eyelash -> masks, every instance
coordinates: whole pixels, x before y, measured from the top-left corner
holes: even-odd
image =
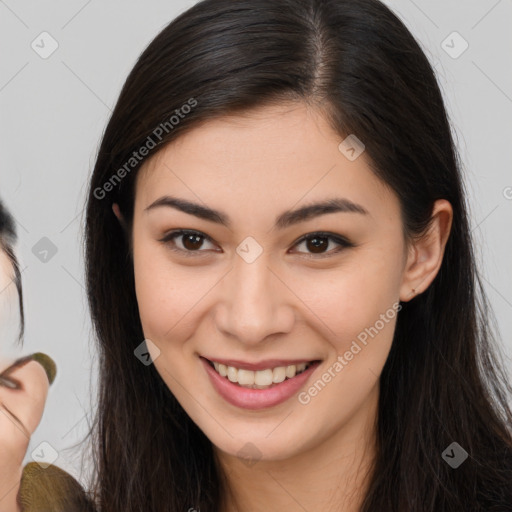
[[[340,245],[338,247],[326,253],[300,253],[301,257],[308,259],[320,259],[330,257],[344,249],[347,248],[355,247],[355,244],[340,236],[327,232],[314,232],[304,236],[296,242],[295,241],[294,246],[315,238],[315,237],[326,238]],[[180,253],[187,257],[202,257],[203,255],[197,253],[207,252],[199,249],[194,251],[181,249],[175,247],[174,239],[186,235],[197,235],[212,243],[214,242],[209,236],[201,232],[193,230],[175,230],[168,233],[158,241],[168,246],[170,250]]]

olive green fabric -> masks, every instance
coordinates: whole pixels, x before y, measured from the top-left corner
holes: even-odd
[[[71,475],[54,465],[44,468],[37,463],[32,462],[24,466],[18,498],[23,512],[95,512],[95,508],[81,486]]]

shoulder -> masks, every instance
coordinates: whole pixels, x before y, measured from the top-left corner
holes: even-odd
[[[37,463],[31,462],[24,467],[20,486],[19,499],[23,512],[95,512],[95,507],[81,486],[71,475],[54,465],[44,468]]]

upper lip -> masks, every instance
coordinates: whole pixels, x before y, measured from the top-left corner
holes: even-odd
[[[296,359],[292,360],[278,359],[270,359],[261,361],[254,363],[231,359],[225,359],[213,357],[208,357],[202,356],[210,362],[215,362],[240,369],[251,370],[255,371],[284,366],[285,367],[291,365],[297,365],[303,363],[308,363],[318,361],[318,359]]]

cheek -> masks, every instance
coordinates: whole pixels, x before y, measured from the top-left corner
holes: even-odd
[[[141,321],[146,338],[157,340],[161,339],[166,331],[170,329],[186,311],[186,300],[187,294],[183,294],[182,285],[176,281],[175,276],[171,276],[171,267],[159,256],[157,251],[151,250],[149,244],[134,244],[134,267],[135,287],[138,306]]]
[[[294,278],[294,290],[306,305],[312,322],[317,325],[321,335],[330,342],[336,353],[341,354],[350,349],[352,342],[358,339],[360,346],[373,339],[382,340],[374,350],[379,354],[379,360],[386,356],[391,342],[398,305],[401,273],[401,261],[394,252],[390,253],[388,248],[388,254],[376,250],[360,251],[357,258],[347,258],[347,262],[334,269],[313,274],[303,274]]]
[[[312,313],[311,320],[317,328],[320,335],[330,344],[331,350],[323,369],[299,397],[299,402],[307,406],[311,405],[318,411],[339,411],[338,415],[332,413],[327,420],[320,414],[308,414],[305,420],[311,432],[317,430],[329,435],[336,431],[342,423],[349,421],[372,396],[389,353],[400,308],[398,293],[401,273],[400,260],[391,255],[382,254],[378,259],[373,252],[368,252],[350,263],[314,280],[315,286],[311,287],[312,280],[302,280],[299,293],[308,297],[307,304]]]
[[[201,301],[214,284],[212,275],[196,267],[177,266],[171,262],[165,250],[155,246],[153,242],[134,243],[134,265],[135,287],[139,313],[145,337],[154,341],[161,346],[167,340],[177,339],[184,340],[190,337],[197,326],[198,320],[197,316],[201,311]]]

